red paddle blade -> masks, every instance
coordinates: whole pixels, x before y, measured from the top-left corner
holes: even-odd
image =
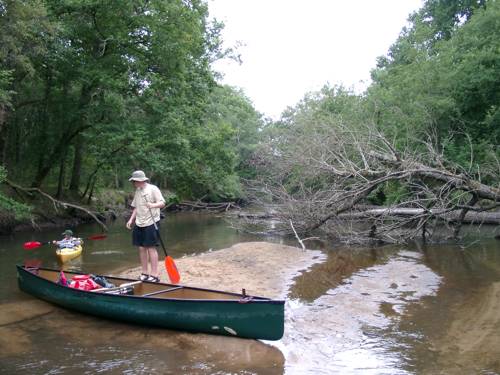
[[[28,250],[31,249],[37,248],[41,246],[42,244],[42,243],[37,241],[33,241],[31,242],[27,242],[23,244],[24,249]]]
[[[105,235],[95,235],[88,237],[88,239],[93,240],[99,240],[107,238],[107,236]]]
[[[180,280],[180,275],[173,259],[169,256],[168,255],[165,259],[165,264],[166,270],[170,279],[171,283],[176,284],[178,284]]]

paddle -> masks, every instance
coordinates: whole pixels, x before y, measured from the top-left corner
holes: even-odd
[[[154,217],[150,207],[148,206],[149,211],[156,231],[161,244],[161,246],[165,254],[165,267],[171,282],[174,284],[178,284],[180,280],[180,275],[174,261],[172,257],[167,254],[165,246],[161,237],[159,229],[155,221],[154,222]],[[148,202],[145,195],[143,197],[147,204]]]
[[[30,241],[32,242],[25,242],[23,245],[24,249],[29,250],[33,249],[50,244],[52,244],[52,241],[46,242]],[[99,240],[104,239],[108,236],[102,234],[100,235],[94,235],[83,239],[88,240]]]

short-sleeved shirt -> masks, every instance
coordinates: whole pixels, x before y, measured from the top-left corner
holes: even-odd
[[[143,188],[137,188],[131,206],[136,208],[136,213],[135,224],[140,227],[144,227],[152,225],[156,222],[160,220],[160,208],[153,208],[149,209],[146,205],[146,202],[151,203],[165,202],[165,201],[160,190],[157,186],[147,183],[146,183]],[[154,219],[154,223],[152,217],[152,215]]]

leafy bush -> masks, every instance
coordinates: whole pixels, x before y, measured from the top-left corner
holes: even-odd
[[[10,214],[14,215],[15,219],[21,220],[22,219],[29,218],[31,213],[32,208],[28,205],[18,202],[7,196],[1,193],[0,194],[0,210]],[[2,166],[0,166],[0,184],[6,180],[7,176],[6,169]]]

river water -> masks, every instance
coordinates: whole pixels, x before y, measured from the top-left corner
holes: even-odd
[[[270,342],[185,333],[123,324],[67,311],[35,299],[19,291],[17,287],[15,264],[30,262],[58,268],[53,249],[48,246],[28,251],[22,249],[23,242],[59,239],[61,230],[18,234],[0,239],[0,373],[49,374],[170,374],[416,374],[500,374],[500,241],[493,238],[496,228],[484,227],[479,230],[471,228],[460,244],[446,243],[435,245],[387,246],[373,248],[333,245],[316,245],[323,253],[322,260],[296,278],[287,296],[285,334],[282,340]],[[245,235],[230,228],[224,218],[212,215],[182,213],[170,215],[162,224],[162,235],[173,258],[229,247],[235,243],[261,240],[295,244],[293,239],[273,238]],[[107,240],[86,241],[83,256],[64,266],[96,273],[115,273],[138,265],[137,251],[130,245],[130,234],[121,222],[112,223]],[[78,236],[87,237],[99,233],[98,226],[86,225],[78,228]]]

